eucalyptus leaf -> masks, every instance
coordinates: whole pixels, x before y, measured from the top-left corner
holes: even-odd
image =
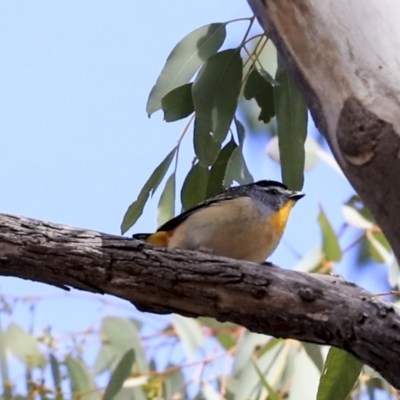
[[[0,372],[2,383],[4,400],[13,400],[12,391],[12,387],[10,384],[9,371],[9,367],[7,361],[7,354],[6,331],[3,330],[0,318]]]
[[[148,398],[140,386],[136,386],[134,387],[123,387],[114,398],[113,400],[148,400]]]
[[[305,351],[311,360],[311,362],[312,360],[319,371],[322,371],[324,363],[324,361],[321,352],[321,347],[318,345],[311,343],[304,342],[302,345]]]
[[[162,108],[164,112],[164,120],[167,122],[171,122],[182,119],[188,116],[194,112],[194,108],[191,89],[193,84],[189,83],[178,87],[174,89],[170,92],[165,95],[162,99]]]
[[[291,381],[291,386],[288,398],[288,400],[308,400],[315,399],[318,386],[318,380],[320,376],[320,372],[313,361],[309,358],[304,349],[300,349],[296,356],[292,362],[293,368],[293,375]]]
[[[200,347],[203,341],[203,336],[200,325],[197,320],[180,316],[180,315],[175,314],[172,321],[172,324],[177,334],[180,339],[185,350],[187,356],[190,361],[194,360],[196,350]]]
[[[297,262],[293,268],[293,269],[297,271],[310,272],[315,270],[321,264],[324,255],[323,250],[321,245],[318,245],[307,253],[304,254],[301,259]]]
[[[234,400],[247,400],[250,398],[254,398],[255,393],[262,388],[262,383],[261,383],[257,372],[251,359],[248,362],[244,367],[238,377],[238,382],[237,389],[234,396]],[[257,359],[257,364],[258,368],[265,377],[268,382],[272,375],[276,376],[277,359],[282,355],[283,344],[280,343],[270,348],[270,349]]]
[[[46,363],[45,359],[39,348],[38,343],[35,338],[13,322],[8,327],[5,333],[5,340],[7,348],[11,351],[11,353],[27,366],[31,368],[34,367],[38,367],[43,368]]]
[[[181,369],[178,369],[172,373],[166,375],[164,382],[164,389],[165,393],[164,397],[167,399],[182,398],[182,399],[186,398],[186,385],[185,378],[183,374]],[[175,366],[172,365],[168,365],[167,369]]]
[[[218,143],[222,143],[225,139],[228,132],[236,110],[242,82],[243,64],[239,49],[228,49],[220,52],[210,57],[201,69],[192,86],[192,92],[197,121],[200,130],[213,133],[215,139]]]
[[[130,319],[118,317],[105,317],[102,322],[101,333],[104,343],[102,349],[107,348],[103,363],[101,364],[102,359],[100,357],[103,353],[101,349],[95,363],[95,368],[96,374],[105,371],[100,368],[106,366],[106,369],[114,370],[122,357],[128,350],[133,349],[135,353],[135,372],[147,372],[149,368],[145,353],[136,324]]]
[[[243,145],[246,133],[244,125],[236,118],[235,117],[234,121],[238,139],[240,145]]]
[[[56,357],[51,353],[49,357],[50,362],[51,370],[54,386],[57,392],[61,389],[61,381],[60,366],[58,361]]]
[[[133,349],[129,349],[123,356],[116,367],[106,388],[105,392],[103,396],[103,400],[113,400],[118,393],[121,389],[124,382],[127,379],[131,372],[134,360],[134,353]]]
[[[303,174],[305,162],[305,152],[304,145],[307,134],[307,108],[298,90],[289,76],[286,69],[278,68],[276,79],[280,85],[274,87],[275,110],[277,119],[279,143],[280,157],[282,169],[282,175],[284,183],[290,188],[294,190],[299,190],[302,188],[304,179]]]
[[[321,229],[323,240],[323,251],[325,255],[328,260],[336,261],[340,261],[342,256],[342,252],[338,240],[337,236],[329,222],[322,208],[320,208],[318,219],[319,224]]]
[[[176,182],[175,173],[172,173],[168,179],[165,186],[160,198],[158,205],[158,219],[157,217],[158,226],[160,226],[166,222],[174,217],[175,205],[175,192]]]
[[[181,194],[181,198],[182,206],[185,211],[197,205],[206,199],[206,192],[209,173],[209,170],[201,165],[200,163],[196,163],[191,169],[186,177],[182,187]]]
[[[264,345],[269,342],[268,338],[264,335],[259,334],[248,331],[246,331],[240,338],[237,344],[237,350],[234,358],[234,362],[232,371],[232,375],[238,376],[245,367],[249,362],[253,353],[255,348]]]
[[[257,68],[253,66],[251,71],[246,82],[244,90],[244,97],[249,100],[254,98],[261,110],[258,119],[264,122],[264,123],[268,123],[275,114],[274,96],[274,92],[273,87],[269,82],[262,77]]]
[[[365,230],[370,229],[374,227],[374,223],[368,220],[357,210],[351,206],[349,205],[343,205],[342,208],[343,215],[345,220],[349,225],[359,229]]]
[[[194,124],[193,144],[195,153],[201,164],[205,167],[212,165],[215,161],[218,155],[220,150],[221,144],[216,141],[214,135],[212,135],[208,129],[204,129],[204,125],[198,123],[198,119],[196,117]]]
[[[221,400],[221,395],[215,388],[205,381],[202,384],[202,392],[204,396],[204,399],[211,400]]]
[[[149,96],[146,108],[147,113],[150,115],[162,107],[161,102],[163,97],[172,90],[184,84],[188,83],[197,71],[211,55],[215,54],[222,45],[226,36],[226,29],[224,23],[214,23],[199,28],[188,34],[174,47],[167,60],[156,83],[152,89]]]
[[[160,184],[166,173],[176,153],[177,149],[176,146],[167,156],[161,163],[153,172],[141,190],[136,200],[130,205],[123,218],[121,226],[121,233],[123,234],[133,226],[142,213],[149,196],[153,194]]]
[[[71,357],[69,354],[66,358],[65,362],[70,380],[71,390],[74,398],[79,398],[83,400],[100,400],[94,380],[84,363],[80,359]]]
[[[355,384],[361,371],[363,364],[353,356],[345,351],[337,348],[332,347],[329,352],[324,365],[324,370],[320,378],[317,396],[317,400],[346,400]]]
[[[273,78],[264,68],[260,68],[258,71],[261,77],[264,79],[273,86],[278,86],[280,85],[278,81]]]
[[[225,187],[231,186],[234,181],[238,182],[240,184],[246,184],[250,183],[254,181],[252,176],[249,171],[242,152],[242,147],[240,146],[233,151],[228,163],[225,174],[224,183]]]
[[[217,158],[211,168],[209,174],[207,189],[205,198],[209,198],[221,193],[224,189],[224,181],[227,167],[232,154],[238,147],[234,140],[232,138],[222,149],[219,154]]]
[[[267,390],[268,394],[268,400],[280,400],[280,397],[267,381],[264,375],[261,371],[258,365],[257,359],[253,359],[253,365],[256,371],[262,385]]]
[[[367,240],[365,242],[367,245],[368,256],[373,258],[373,260],[377,263],[385,263],[386,261],[385,257],[382,256],[382,251],[378,249],[376,245],[371,243],[371,241],[372,240],[368,239],[372,237],[372,239],[377,241],[380,245],[384,247],[389,254],[391,254],[392,250],[390,244],[383,233],[384,232],[378,232],[378,231],[366,235]]]

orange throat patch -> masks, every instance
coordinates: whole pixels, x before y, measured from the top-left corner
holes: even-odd
[[[282,235],[284,230],[291,210],[295,203],[296,202],[292,200],[288,200],[286,204],[278,211],[270,217],[271,225],[274,229],[274,233],[280,236]]]

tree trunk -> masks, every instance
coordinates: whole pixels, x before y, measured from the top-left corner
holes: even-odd
[[[400,22],[400,4],[399,0],[338,0],[332,1],[310,0],[247,0],[261,25],[274,42],[286,62],[312,113],[318,127],[327,140],[342,170],[372,213],[391,244],[396,256],[400,260],[400,214],[397,207],[400,203]]]
[[[206,316],[239,324],[255,332],[343,348],[374,368],[395,387],[400,388],[400,313],[392,305],[377,298],[360,288],[337,277],[284,270],[277,267],[237,261],[196,252],[155,248],[138,241],[24,218],[0,214],[0,275],[17,277],[46,283],[66,289],[70,287],[93,292],[114,295],[132,302],[139,310],[162,314],[174,312],[191,317]]]

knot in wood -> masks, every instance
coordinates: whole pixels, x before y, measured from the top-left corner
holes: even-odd
[[[257,288],[252,294],[253,298],[259,300],[263,299],[266,295],[267,293],[266,289],[262,288]]]
[[[344,156],[351,164],[359,166],[363,165],[371,161],[376,154],[378,142],[379,138],[386,132],[392,128],[391,125],[380,119],[374,114],[365,108],[363,104],[358,99],[350,98],[346,100],[342,109],[338,123],[337,134],[338,144]]]
[[[369,314],[367,312],[364,312],[360,313],[357,317],[357,322],[361,324],[362,324],[369,318]]]
[[[316,294],[313,289],[306,287],[308,288],[300,288],[298,292],[298,294],[302,300],[309,302],[312,302],[316,300]]]

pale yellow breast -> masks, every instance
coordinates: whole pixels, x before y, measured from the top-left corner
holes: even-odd
[[[245,197],[221,202],[200,210],[192,215],[175,229],[168,243],[169,248],[179,248],[195,250],[206,249],[217,255],[238,259],[259,262],[264,261],[274,250],[279,242],[283,229],[273,229],[271,224],[274,220],[261,215],[252,199]]]

